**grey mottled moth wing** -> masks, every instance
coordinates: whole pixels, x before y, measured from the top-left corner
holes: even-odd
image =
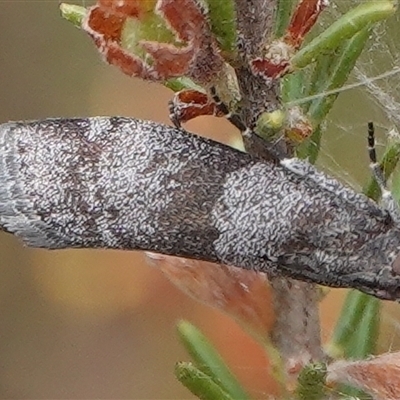
[[[337,287],[353,287],[382,298],[395,299],[400,297],[400,280],[397,256],[400,249],[400,231],[388,214],[374,203],[314,169],[311,165],[295,159],[285,160],[279,165],[258,160],[228,147],[164,125],[122,117],[97,117],[85,119],[52,119],[41,121],[9,123],[0,126],[0,226],[22,238],[27,245],[52,249],[71,248],[107,248],[133,250],[146,250],[228,264],[243,268],[284,275]]]

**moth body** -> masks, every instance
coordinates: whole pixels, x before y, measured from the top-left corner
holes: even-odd
[[[28,245],[51,249],[74,248],[106,248],[130,250],[144,250],[228,264],[243,268],[283,275],[337,287],[354,287],[382,298],[395,299],[400,297],[400,270],[397,259],[400,249],[400,230],[388,213],[373,202],[317,170],[308,163],[295,159],[284,160],[279,164],[263,161],[218,143],[164,125],[122,117],[95,117],[84,119],[52,119],[41,121],[8,123],[0,126],[0,225],[3,230],[16,234]]]

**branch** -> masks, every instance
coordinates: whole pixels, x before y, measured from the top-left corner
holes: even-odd
[[[294,280],[271,275],[270,280],[276,321],[272,330],[272,338],[289,370],[291,365],[299,363],[303,364],[311,360],[321,360],[322,356],[320,333],[318,290],[315,285],[302,283]],[[247,60],[259,57],[268,39],[272,40],[274,17],[274,11],[278,8],[277,0],[236,0],[237,24],[241,62],[236,70],[243,105],[242,118],[248,126],[253,126],[264,111],[271,112],[283,108],[280,97],[280,79],[266,81],[262,76],[253,75]],[[247,152],[263,159],[268,159],[268,152],[265,148],[265,144],[260,137],[253,135],[243,137],[245,147]],[[283,141],[279,141],[280,152],[288,152]]]
[[[286,370],[296,376],[300,369],[311,361],[324,360],[324,355],[321,347],[320,330],[320,325],[318,308],[320,297],[320,290],[313,284],[280,277],[275,277],[270,280],[273,294],[273,301],[276,312],[276,321],[272,331],[272,339],[275,344],[279,348],[282,359],[286,361]]]
[[[281,103],[279,95],[279,80],[270,80],[269,84],[264,77],[254,75],[250,68],[249,61],[261,54],[263,48],[272,34],[273,30],[274,13],[277,5],[277,0],[236,0],[237,25],[238,33],[238,48],[239,52],[236,70],[237,77],[242,99],[242,118],[246,125],[251,127],[254,126],[260,114],[265,111],[273,111],[281,108]],[[260,146],[253,142],[253,139],[244,138],[247,151],[253,149],[255,153]]]

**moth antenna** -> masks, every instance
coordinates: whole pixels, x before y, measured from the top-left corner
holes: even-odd
[[[382,205],[389,213],[393,219],[396,223],[400,223],[400,212],[399,207],[396,201],[393,197],[390,191],[387,186],[387,181],[383,170],[380,164],[377,160],[375,134],[375,130],[373,122],[368,122],[368,151],[370,163],[370,168],[375,179],[382,193]]]
[[[386,179],[383,171],[377,159],[376,153],[375,130],[373,122],[368,122],[368,151],[370,163],[370,167],[374,177],[376,180],[382,192],[382,194],[386,191],[388,191]]]

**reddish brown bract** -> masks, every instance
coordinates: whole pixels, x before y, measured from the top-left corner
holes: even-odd
[[[177,92],[170,104],[170,118],[174,123],[177,126],[199,116],[211,115],[221,117],[224,115],[218,108],[215,102],[205,93],[194,90],[182,90],[184,91]]]
[[[229,314],[246,327],[253,335],[264,340],[268,335],[274,320],[272,309],[264,306],[272,302],[271,295],[267,283],[267,275],[254,271],[243,270],[225,265],[217,265],[213,263],[151,253],[146,253],[153,263],[162,270],[165,275],[179,288],[197,300]]]
[[[361,389],[372,395],[374,400],[398,400],[400,397],[400,352],[389,353],[378,356],[368,360],[354,361],[350,362],[346,361],[339,361],[332,364],[328,367],[328,372],[327,381],[330,383],[343,383],[352,385]]]
[[[284,41],[288,44],[292,45],[297,50],[301,45],[305,36],[311,29],[315,24],[320,14],[328,4],[327,0],[302,0],[297,7],[292,17],[288,28],[284,38]]]
[[[141,78],[145,80],[163,82],[171,78],[184,77],[189,78],[204,89],[204,93],[193,90],[185,90],[176,94],[170,105],[171,120],[178,126],[198,116],[205,115],[223,116],[209,92],[211,87],[225,87],[228,76],[235,75],[233,65],[238,61],[232,60],[232,66],[228,66],[223,58],[209,23],[208,12],[201,0],[98,0],[97,4],[89,9],[87,15],[82,24],[83,29],[91,36],[106,62],[119,68],[124,74]],[[251,69],[255,75],[261,76],[268,81],[277,79],[290,71],[290,60],[302,43],[305,36],[315,23],[318,17],[327,4],[327,0],[301,0],[293,14],[285,35],[281,38],[272,42],[266,43],[264,50],[260,56],[248,60]],[[134,36],[134,50],[128,51],[124,46],[124,30],[129,20],[135,20],[139,27],[139,33]],[[160,33],[160,37],[148,37],[147,32],[151,18],[156,22],[152,30]],[[306,137],[310,133],[302,126],[291,130],[300,133],[299,137]],[[228,110],[235,105],[240,96],[228,96]],[[228,73],[228,67],[233,71]],[[147,29],[141,30],[142,25]],[[237,88],[231,91],[238,92]],[[222,97],[224,103],[227,99]]]
[[[154,9],[149,11],[160,15],[176,37],[176,42],[181,42],[185,44],[179,47],[170,43],[162,43],[155,41],[139,40],[139,45],[152,58],[152,63],[148,63],[137,55],[129,52],[122,47],[122,33],[128,18],[134,18],[140,20],[149,10],[149,2],[137,0],[132,2],[131,0],[99,0],[96,6],[90,8],[82,26],[90,35],[101,53],[107,62],[118,67],[121,71],[130,76],[137,76],[143,79],[155,81],[162,81],[175,77],[187,76],[200,84],[207,84],[213,81],[223,67],[223,60],[219,53],[219,49],[210,29],[206,12],[199,1],[193,0],[159,0]]]
[[[327,5],[327,0],[302,0],[298,5],[292,17],[289,25],[284,36],[267,46],[264,57],[260,57],[252,60],[251,65],[254,73],[263,76],[267,79],[276,79],[288,73],[290,69],[290,60],[294,53],[302,44],[305,36],[315,24],[320,14]]]

